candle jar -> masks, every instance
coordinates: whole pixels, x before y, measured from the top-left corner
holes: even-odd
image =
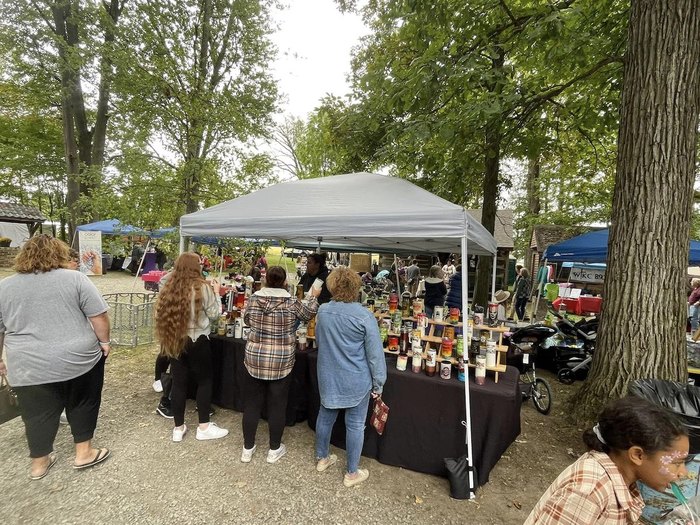
[[[388,350],[391,352],[398,352],[399,350],[399,337],[395,335],[389,335],[388,338]]]
[[[435,375],[437,362],[436,359],[436,351],[432,349],[428,349],[425,366],[426,375],[431,377]]]
[[[402,354],[398,356],[396,366],[397,370],[401,371],[405,371],[407,367],[408,358],[406,354]]]
[[[486,365],[486,357],[480,355],[476,357],[475,380],[477,385],[485,385]]]
[[[441,345],[441,357],[448,359],[452,357],[453,341],[448,338],[443,338]]]
[[[449,318],[451,323],[456,325],[459,321],[460,312],[459,308],[454,307],[449,309]]]
[[[422,364],[422,355],[419,349],[417,352],[414,347],[414,349],[412,359],[412,372],[416,373],[420,373],[421,372]]]
[[[492,340],[486,341],[486,367],[496,367],[497,358],[496,360],[497,355],[496,342]]]
[[[451,363],[448,361],[442,361],[440,364],[440,378],[443,379],[451,379]]]

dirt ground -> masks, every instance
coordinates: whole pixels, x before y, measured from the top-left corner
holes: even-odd
[[[242,446],[241,413],[217,408],[213,421],[232,431],[227,438],[211,442],[197,442],[191,431],[180,444],[170,442],[172,423],[154,413],[158,398],[151,388],[155,347],[116,348],[107,363],[103,400],[95,444],[110,447],[113,456],[100,466],[84,471],[73,471],[70,429],[62,425],[54,445],[60,460],[45,479],[33,483],[28,478],[29,461],[20,418],[0,425],[0,520],[3,524],[48,523],[143,523],[147,524],[252,523],[433,523],[520,524],[554,478],[583,451],[579,429],[572,426],[565,417],[569,400],[578,387],[559,385],[551,375],[545,375],[554,389],[554,407],[549,417],[538,414],[529,401],[522,408],[522,432],[490,474],[490,482],[478,490],[475,501],[451,500],[446,479],[388,466],[363,458],[361,464],[371,472],[368,482],[348,490],[342,486],[343,451],[335,450],[341,460],[327,472],[317,473],[314,468],[313,433],[304,422],[285,430],[284,440],[290,452],[278,464],[267,465],[263,446],[249,465],[238,462]],[[92,279],[103,293],[130,292],[133,278],[119,272]],[[196,416],[190,403],[185,419],[195,429]],[[266,436],[266,424],[262,422],[257,436]],[[0,279],[10,274],[0,269]],[[135,291],[144,290],[139,281]]]

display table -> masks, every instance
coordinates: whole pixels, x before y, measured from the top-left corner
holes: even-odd
[[[379,436],[369,424],[369,412],[362,455],[376,459],[381,463],[435,475],[446,476],[443,458],[458,457],[465,453],[465,427],[460,423],[465,419],[464,396],[464,384],[455,378],[448,380],[396,369],[396,356],[387,356],[388,375],[382,398],[391,408],[383,436]],[[509,366],[496,385],[491,378],[482,386],[476,385],[471,374],[470,386],[474,461],[479,486],[488,482],[490,471],[520,432],[520,410],[522,398],[518,385],[518,370]],[[317,376],[317,353],[308,355],[309,375],[312,389],[309,408],[309,426],[315,430],[315,423],[319,408],[319,398]],[[333,429],[331,443],[345,449],[345,424],[341,413]]]
[[[245,340],[210,335],[212,353],[213,369],[212,402],[221,407],[242,412],[244,408],[244,380],[247,372],[244,365]],[[308,368],[308,354],[297,351],[295,364],[293,369],[288,401],[286,423],[289,427],[308,418],[308,395],[309,391]],[[262,417],[267,417],[264,409]]]
[[[576,299],[566,298],[559,298],[552,302],[552,306],[557,310],[563,300],[568,312],[576,315],[595,314],[599,314],[602,306],[602,297],[588,297],[582,296]]]

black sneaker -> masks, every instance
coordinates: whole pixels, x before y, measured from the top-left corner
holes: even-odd
[[[171,419],[175,418],[170,407],[165,406],[161,404],[160,403],[157,407],[156,412],[165,418]]]

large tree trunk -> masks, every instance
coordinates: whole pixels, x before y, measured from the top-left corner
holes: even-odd
[[[527,209],[526,222],[527,226],[526,235],[526,243],[525,253],[529,253],[530,243],[535,222],[535,218],[539,216],[541,209],[540,189],[539,186],[540,168],[541,168],[539,151],[528,156],[528,167],[526,183],[526,191]],[[525,263],[532,276],[535,275],[537,269],[532,267],[532,257],[527,257]]]
[[[684,331],[686,320],[685,277],[688,263],[689,235],[696,156],[699,87],[697,65],[700,61],[700,4],[695,0],[632,0],[625,64],[617,165],[602,317],[592,369],[576,401],[575,413],[579,422],[592,421],[607,399],[624,396],[631,381],[645,377],[685,381],[687,374],[687,358]]]
[[[499,193],[499,176],[501,144],[503,138],[502,123],[502,117],[497,117],[487,124],[485,132],[485,164],[483,188],[483,199],[481,219],[482,225],[492,234],[494,233],[497,207],[497,200]],[[479,259],[474,298],[474,304],[486,307],[490,297],[492,277],[493,261],[493,256],[481,256]],[[496,55],[492,62],[492,67],[494,78],[499,79],[503,74],[503,68],[505,57],[503,49],[499,46],[494,50]],[[496,81],[488,87],[497,96],[502,90],[503,83]]]

